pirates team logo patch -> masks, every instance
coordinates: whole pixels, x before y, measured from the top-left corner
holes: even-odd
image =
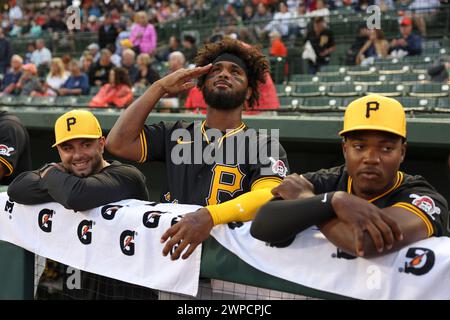
[[[422,196],[415,194],[411,194],[409,197],[413,199],[412,204],[422,210],[434,220],[435,220],[434,214],[440,214],[441,212],[440,208],[436,206],[435,207],[435,203],[433,199],[427,196]]]
[[[280,176],[280,177],[285,178],[287,173],[287,168],[283,161],[281,160],[275,160],[274,158],[270,157],[270,161],[272,162],[272,172]]]
[[[7,157],[11,156],[11,153],[14,152],[15,149],[13,147],[9,147],[3,144],[0,144],[0,155],[5,156],[9,156]]]

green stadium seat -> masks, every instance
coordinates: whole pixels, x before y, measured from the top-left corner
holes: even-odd
[[[393,65],[388,65],[380,66],[378,70],[378,73],[381,74],[401,74],[406,73],[409,71],[409,67],[408,65],[398,64],[391,64]]]
[[[415,73],[422,74],[426,74],[428,69],[431,65],[432,64],[417,64],[412,66],[412,72]]]
[[[346,97],[351,96],[359,96],[363,93],[365,88],[361,85],[349,84],[343,84],[341,85],[335,85],[331,86],[327,92],[327,95],[330,96]]]
[[[97,86],[91,86],[90,89],[90,95],[96,95],[99,91],[101,87]]]
[[[342,98],[341,102],[341,106],[337,108],[340,110],[345,110],[348,105],[353,101],[359,98],[358,96],[354,96],[352,97],[346,97]]]
[[[284,81],[285,73],[285,69],[286,59],[281,57],[271,57],[269,58],[270,64],[270,70],[272,78],[274,82],[274,83],[279,84],[283,82]]]
[[[327,65],[322,67],[321,67],[319,72],[316,74],[319,76],[327,76],[332,75],[345,74],[346,68],[342,66],[336,65]]]
[[[279,97],[283,97],[290,96],[291,94],[291,93],[295,87],[291,85],[280,84],[276,84],[278,85],[275,85],[278,98]]]
[[[4,95],[0,97],[0,104],[6,106],[10,106],[15,105],[16,97],[18,96],[8,95]]]
[[[52,96],[42,97],[37,96],[32,98],[32,104],[35,106],[39,107],[44,106],[48,107],[55,106],[56,104],[56,96]]]
[[[323,84],[329,85],[336,84],[350,83],[352,79],[351,80],[351,76],[343,74],[338,74],[340,75],[336,75],[320,76],[319,78],[319,82]]]
[[[295,85],[304,84],[310,84],[316,82],[318,82],[319,78],[319,77],[315,75],[305,74],[292,74],[289,81],[289,84]]]
[[[410,93],[411,96],[422,97],[447,97],[449,94],[449,85],[447,84],[433,83],[428,83],[426,84],[417,84],[412,86]]]
[[[312,97],[308,98],[304,98],[302,103],[300,107],[300,109],[316,110],[331,111],[336,110],[341,106],[342,100],[341,98],[319,97]]]
[[[349,75],[354,76],[365,75],[369,75],[374,73],[377,71],[376,67],[372,66],[351,66],[353,67],[349,67],[346,72]]]
[[[302,85],[296,86],[291,95],[295,97],[306,97],[321,96],[325,92],[326,88],[325,86],[316,84],[310,84],[308,85]]]
[[[369,74],[367,75],[361,75],[355,76],[354,80],[354,84],[359,85],[379,85],[386,81],[388,76],[387,75]]]
[[[296,108],[302,103],[303,99],[301,98],[292,97],[288,97],[284,96],[286,97],[280,97],[279,99],[281,108]]]
[[[410,111],[419,110],[417,111],[428,110],[434,108],[436,102],[434,98],[429,98],[409,97],[396,97],[395,99],[399,101],[402,105],[404,107],[405,111]]]
[[[422,73],[418,74],[419,73],[409,73],[405,74],[400,74],[392,75],[392,82],[400,84],[412,84],[423,83],[427,81],[427,75]]]
[[[76,96],[60,96],[56,98],[56,105],[62,107],[72,107],[76,104],[77,100]]]
[[[133,96],[136,98],[142,96],[145,92],[147,88],[143,87],[134,87],[132,88]]]
[[[438,98],[437,101],[435,110],[443,112],[450,112],[450,98],[448,97],[441,97],[443,98]]]
[[[384,84],[380,85],[372,85],[368,86],[366,93],[368,94],[372,94],[372,93],[381,95],[389,97],[402,96],[406,91],[407,93],[407,87],[402,84]]]
[[[74,107],[87,107],[89,106],[89,102],[92,100],[93,96],[92,96],[81,95],[76,97],[76,102],[74,103]]]
[[[28,106],[32,105],[32,101],[33,97],[29,96],[18,96],[14,98],[14,102],[13,103],[14,105],[19,107],[24,106]]]

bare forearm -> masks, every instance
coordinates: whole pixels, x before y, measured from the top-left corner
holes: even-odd
[[[113,154],[124,157],[126,154],[126,147],[135,143],[139,138],[140,133],[150,112],[152,111],[158,101],[165,93],[162,87],[156,82],[147,89],[145,93],[131,104],[121,115],[107,137],[107,149]]]

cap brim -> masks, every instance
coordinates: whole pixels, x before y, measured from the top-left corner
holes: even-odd
[[[77,136],[73,136],[65,138],[59,141],[52,145],[52,148],[62,143],[70,140],[82,138],[91,139],[97,139],[103,136],[101,135],[75,135]]]
[[[378,131],[388,132],[402,137],[406,139],[406,135],[403,135],[398,132],[397,131],[382,127],[378,126],[370,126],[366,125],[364,126],[357,126],[350,129],[340,131],[339,134],[339,136],[341,136],[348,132],[359,131],[367,130]]]

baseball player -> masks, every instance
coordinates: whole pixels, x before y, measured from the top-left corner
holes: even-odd
[[[143,95],[124,111],[107,137],[107,149],[111,153],[124,158],[141,162],[152,161],[165,161],[167,169],[167,184],[162,195],[162,202],[170,202],[201,205],[205,207],[196,212],[187,214],[162,236],[162,242],[167,242],[162,252],[166,256],[176,244],[181,243],[171,255],[171,259],[178,259],[185,248],[182,258],[186,259],[200,243],[206,239],[214,225],[238,221],[251,220],[257,208],[272,198],[270,190],[279,184],[288,171],[288,165],[285,151],[275,138],[267,135],[258,134],[254,144],[236,143],[250,131],[242,119],[243,105],[248,102],[250,107],[258,100],[259,94],[257,87],[258,81],[264,82],[264,76],[268,69],[268,61],[261,52],[252,47],[247,47],[235,40],[227,39],[220,42],[206,45],[199,52],[196,59],[197,67],[191,70],[181,69],[152,84]],[[193,78],[198,78],[197,86],[201,89],[208,107],[205,121],[191,123],[180,121],[173,123],[162,122],[158,124],[144,125],[146,119],[160,98],[167,94],[173,94],[194,87]],[[191,158],[183,162],[174,161],[174,152],[184,146],[183,157],[191,153]],[[258,155],[266,154],[254,164],[249,161],[251,150],[256,144]],[[216,152],[223,152],[223,161],[219,161],[209,152],[212,148]],[[238,156],[244,156],[244,160],[240,160]]]
[[[55,143],[53,147],[57,147],[61,162],[47,164],[38,170],[25,172],[19,175],[8,187],[8,194],[11,200],[23,204],[30,205],[51,202],[58,202],[66,208],[76,211],[82,211],[94,208],[113,202],[132,198],[147,201],[149,197],[144,175],[133,166],[124,164],[117,161],[106,161],[103,156],[105,142],[99,122],[91,112],[82,110],[73,110],[59,117],[55,124]],[[117,299],[152,299],[157,297],[153,290],[85,272],[81,272],[81,291],[69,293],[72,298],[93,299],[106,299],[110,297]]]
[[[433,236],[447,235],[448,207],[446,200],[422,176],[412,176],[398,170],[404,159],[406,150],[406,120],[402,105],[394,99],[376,95],[369,95],[351,102],[345,111],[344,128],[339,134],[343,138],[342,147],[346,165],[299,175],[290,175],[277,187],[272,190],[273,195],[290,201],[272,201],[261,208],[254,220],[251,229],[251,234],[256,238],[267,242],[278,243],[288,242],[294,238],[296,234],[313,225],[317,225],[325,236],[336,246],[350,254],[361,256],[369,256],[388,253],[420,240]]]
[[[12,115],[5,111],[0,111],[0,180],[2,185],[7,185],[20,173],[31,169],[31,152],[30,141],[28,133],[24,126],[16,116]]]

